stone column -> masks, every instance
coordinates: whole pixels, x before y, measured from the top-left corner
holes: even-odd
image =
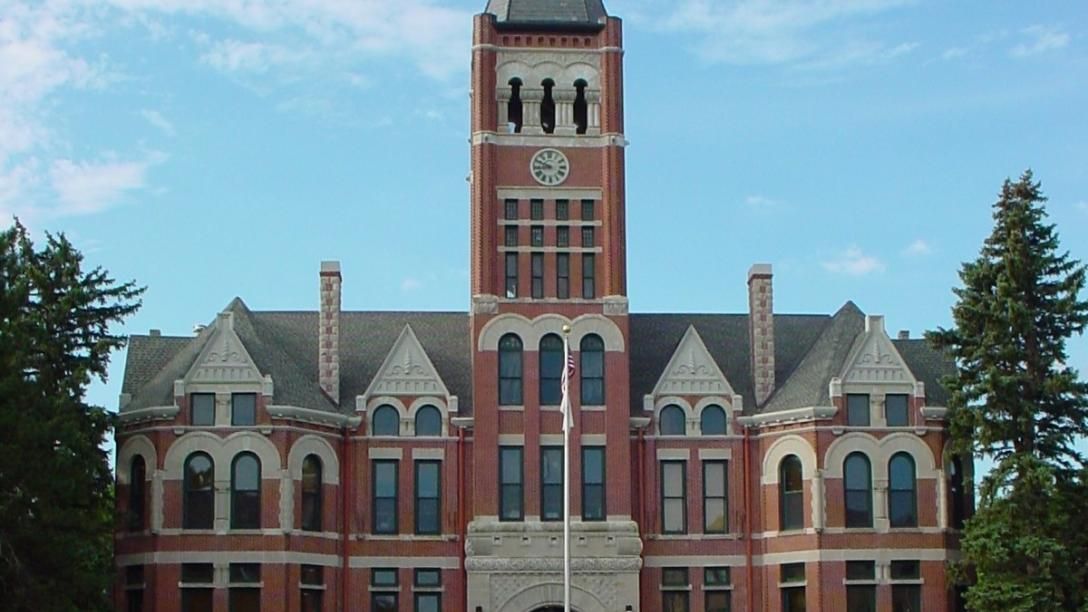
[[[820,531],[825,527],[825,486],[823,470],[816,470],[813,477],[812,484],[812,523],[815,530]]]
[[[587,134],[599,135],[601,124],[601,95],[599,91],[586,91],[588,123],[587,128]]]
[[[279,515],[280,527],[285,533],[289,533],[293,530],[294,492],[294,488],[289,469],[282,469],[280,475],[280,510]]]
[[[164,479],[165,473],[161,470],[155,470],[152,475],[151,488],[150,528],[152,533],[158,533],[162,531],[164,520]]]
[[[523,88],[520,93],[523,105],[523,122],[522,133],[526,134],[539,135],[544,133],[541,124],[541,105],[544,95],[543,89],[531,89]]]
[[[574,123],[574,103],[577,93],[575,90],[557,89],[553,89],[553,94],[556,104],[556,127],[555,134],[560,135],[571,136],[576,134],[577,129]]]
[[[890,522],[887,513],[887,501],[888,479],[874,479],[873,502],[874,526],[877,531],[888,531],[890,527]]]
[[[231,482],[229,478],[224,480],[216,479],[214,485],[214,529],[219,533],[226,533],[229,529],[230,493]]]
[[[335,403],[339,404],[340,396],[339,347],[339,321],[341,305],[341,290],[342,280],[339,261],[322,261],[319,278],[320,284],[319,343],[318,370],[320,387]]]

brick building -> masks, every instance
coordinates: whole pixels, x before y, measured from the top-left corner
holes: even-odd
[[[194,336],[134,335],[127,356],[117,436],[118,511],[116,600],[119,610],[409,611],[536,612],[562,604],[562,440],[559,401],[565,339],[577,365],[571,385],[576,423],[571,442],[573,606],[578,612],[769,610],[953,610],[957,602],[944,570],[957,545],[957,528],[970,509],[970,466],[946,455],[945,391],[936,382],[949,366],[921,340],[886,334],[882,317],[864,314],[851,302],[828,316],[774,313],[771,267],[754,264],[747,273],[748,313],[703,315],[629,313],[626,297],[622,22],[607,15],[601,0],[493,0],[474,22],[471,86],[471,305],[468,312],[342,312],[338,263],[321,263],[319,310],[306,312],[257,311],[236,299]]]

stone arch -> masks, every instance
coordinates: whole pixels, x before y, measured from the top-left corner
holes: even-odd
[[[406,425],[409,420],[409,410],[400,399],[390,396],[377,396],[369,399],[367,403],[367,408],[365,417],[367,434],[372,436],[374,428],[373,423],[373,418],[375,413],[380,406],[387,405],[393,407],[397,412],[399,421],[399,425],[398,429],[401,436],[405,435]]]
[[[545,582],[531,585],[516,593],[505,602],[500,603],[496,610],[500,612],[533,612],[541,608],[563,605],[563,582]],[[571,588],[571,609],[580,612],[606,612],[610,609],[595,594],[572,583]]]
[[[655,402],[653,426],[653,431],[660,436],[660,418],[662,410],[667,407],[673,405],[678,406],[683,412],[685,416],[685,436],[698,435],[698,422],[696,413],[694,412],[690,403],[686,400],[678,396],[663,396]]]
[[[816,453],[811,444],[799,435],[790,434],[777,439],[764,454],[761,482],[763,484],[779,484],[779,465],[784,458],[790,455],[795,455],[800,459],[802,466],[802,478],[809,481],[814,475],[817,463]]]
[[[181,480],[183,476],[184,461],[192,453],[198,451],[206,452],[212,459],[215,465],[215,480],[220,481],[229,481],[231,476],[230,471],[233,460],[238,453],[248,451],[253,453],[259,458],[262,468],[262,480],[277,478],[282,463],[279,451],[272,442],[260,434],[249,431],[237,432],[224,439],[207,432],[195,431],[186,434],[174,442],[168,450],[164,462],[165,480]]]
[[[598,335],[604,343],[606,352],[621,352],[625,350],[625,344],[623,334],[617,325],[610,318],[597,314],[584,314],[574,319],[571,323],[572,329],[570,339],[571,348],[580,346],[583,337],[592,334]]]
[[[157,468],[157,452],[151,440],[142,434],[128,438],[118,451],[116,469],[118,485],[129,485],[131,461],[137,456],[143,457],[145,464],[145,481],[150,481]]]
[[[840,437],[830,444],[825,454],[823,467],[825,477],[832,479],[843,479],[843,464],[847,456],[855,452],[862,452],[869,460],[872,467],[872,479],[877,480],[884,478],[881,474],[886,474],[886,465],[882,469],[879,464],[886,463],[880,450],[878,440],[870,434],[861,432],[851,432]]]
[[[478,343],[478,351],[497,351],[499,340],[508,333],[516,334],[522,341],[525,350],[536,350],[539,340],[536,336],[532,322],[527,318],[521,315],[510,313],[495,317],[486,323],[480,332]]]
[[[410,435],[413,436],[417,435],[415,428],[416,417],[419,410],[426,406],[432,406],[438,410],[441,417],[441,435],[444,436],[448,435],[448,421],[449,417],[446,402],[436,396],[422,396],[415,399],[407,409],[407,422]]]
[[[492,318],[481,330],[478,342],[478,351],[497,351],[499,340],[508,333],[516,334],[521,339],[526,352],[535,352],[543,336],[552,333],[562,335],[563,325],[571,325],[569,343],[573,350],[577,350],[583,337],[590,334],[597,334],[604,343],[606,352],[621,352],[626,349],[623,333],[615,323],[603,315],[585,314],[571,320],[556,314],[545,314],[531,320],[521,315],[510,313]]]
[[[693,408],[693,416],[698,420],[700,427],[699,431],[700,435],[707,435],[702,433],[701,426],[703,411],[708,407],[714,405],[721,407],[725,411],[726,425],[726,435],[731,435],[735,433],[733,421],[734,413],[734,409],[731,401],[723,396],[708,396],[700,399]]]
[[[305,435],[296,440],[292,446],[288,456],[288,469],[292,480],[301,480],[303,461],[310,455],[316,455],[322,463],[321,475],[323,484],[339,485],[339,462],[335,451],[328,441],[318,435]]]
[[[222,479],[219,473],[222,456],[220,451],[222,444],[222,439],[212,433],[203,431],[194,431],[186,434],[174,441],[168,449],[164,459],[164,478],[168,480],[181,480],[183,476],[184,463],[188,456],[194,452],[199,451],[206,452],[213,460],[216,465],[216,479]],[[229,480],[229,459],[228,466],[224,472]]]
[[[883,469],[883,477],[887,478],[888,460],[899,452],[905,452],[911,455],[915,463],[916,479],[932,479],[941,477],[941,472],[929,447],[922,439],[911,433],[902,432],[890,434],[881,439],[879,443],[882,455]]]

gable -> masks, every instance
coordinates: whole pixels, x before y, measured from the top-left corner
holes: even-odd
[[[215,322],[213,334],[184,378],[187,383],[226,383],[249,382],[262,383],[264,379],[246,348],[234,330],[233,323],[234,313],[224,312],[218,315]]]
[[[844,383],[875,384],[914,384],[916,379],[884,329],[884,321],[882,316],[867,316],[865,330],[846,362],[846,366],[842,373],[841,378]]]
[[[654,389],[653,395],[712,395],[729,397],[735,394],[732,387],[711,355],[694,326],[689,325]]]
[[[409,324],[405,326],[364,395],[365,398],[381,395],[435,395],[449,398],[449,393],[445,385]]]

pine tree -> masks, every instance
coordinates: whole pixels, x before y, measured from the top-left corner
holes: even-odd
[[[0,590],[5,610],[65,611],[111,609],[113,506],[113,480],[103,443],[113,421],[103,408],[86,404],[84,393],[93,376],[104,380],[111,351],[123,346],[124,338],[110,333],[110,326],[136,311],[142,290],[131,283],[116,284],[102,269],[82,270],[82,256],[64,236],[48,236],[44,248],[36,250],[24,227],[18,223],[0,234]]]
[[[954,328],[930,334],[930,341],[954,358],[958,373],[944,382],[950,388],[950,430],[956,452],[993,459],[995,469],[981,480],[977,513],[967,523],[962,544],[965,559],[960,574],[974,576],[967,598],[970,610],[997,611],[1077,610],[1088,603],[1085,570],[1080,567],[1088,550],[1072,519],[1082,519],[1086,505],[1085,459],[1074,446],[1076,439],[1088,435],[1088,387],[1066,363],[1066,340],[1083,332],[1088,321],[1088,302],[1078,299],[1086,281],[1086,268],[1060,251],[1055,226],[1046,222],[1045,198],[1029,169],[1016,183],[1006,180],[993,210],[994,227],[976,260],[963,264],[960,276],[963,286],[954,290],[958,300],[953,309]]]

